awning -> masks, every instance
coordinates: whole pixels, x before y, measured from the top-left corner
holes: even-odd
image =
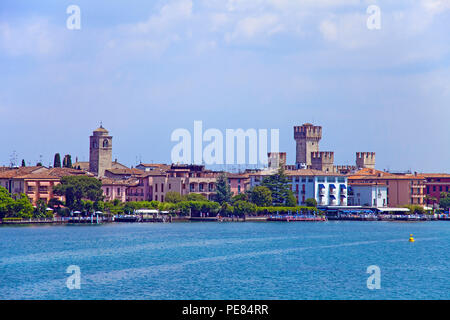
[[[330,188],[334,188],[335,190],[336,186],[334,184],[330,184]]]
[[[325,188],[324,184],[319,184],[319,187],[320,189]]]
[[[340,187],[342,189],[347,189],[346,185],[345,184],[341,184]]]
[[[334,195],[330,195],[331,200],[332,199],[336,199],[336,198]]]
[[[377,207],[378,211],[383,212],[407,212],[411,211],[407,208],[378,208]]]

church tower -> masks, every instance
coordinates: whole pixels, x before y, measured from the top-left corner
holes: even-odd
[[[100,125],[99,129],[94,130],[92,136],[90,136],[90,148],[89,167],[89,171],[95,174],[99,177],[103,177],[106,169],[110,169],[112,165],[112,136],[109,136],[109,132]]]

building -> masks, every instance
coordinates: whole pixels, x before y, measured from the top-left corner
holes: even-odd
[[[104,197],[104,201],[112,201],[117,199],[122,202],[127,202],[127,191],[130,186],[132,186],[138,182],[137,179],[120,180],[107,178],[102,178],[101,180],[102,184],[102,188]]]
[[[375,152],[356,152],[356,166],[358,169],[367,168],[375,169]]]
[[[450,174],[440,173],[422,173],[421,175],[425,177],[426,182],[425,183],[426,187],[425,192],[425,197],[426,195],[425,202],[428,204],[439,204],[441,197],[441,193],[450,193]]]
[[[285,166],[286,164],[286,152],[269,152],[268,155],[268,167],[272,169],[277,169],[281,166]]]
[[[296,197],[298,205],[306,205],[306,199],[311,198],[315,199],[319,205],[328,206],[347,205],[347,177],[343,175],[311,169],[300,169],[296,170],[286,170],[285,174],[288,176],[294,196]],[[263,171],[250,174],[250,186],[251,188],[262,183],[264,177],[273,174],[273,171]]]
[[[322,127],[313,125],[309,123],[306,123],[301,126],[294,126],[294,138],[296,142],[296,165],[300,166],[304,166],[308,167],[311,166],[311,152],[319,152],[319,143],[322,137]]]
[[[136,168],[147,172],[150,171],[161,169],[169,169],[170,167],[170,165],[164,164],[148,164],[140,163],[140,164],[136,166]]]
[[[424,193],[425,185],[425,177],[417,174],[401,173],[396,174],[377,170],[369,168],[364,168],[349,176],[348,181],[349,185],[360,184],[373,184],[371,183],[385,184],[387,188],[386,206],[393,207],[405,205],[424,205],[425,191]]]
[[[137,177],[140,176],[146,172],[144,171],[139,169],[133,168],[132,169],[126,168],[115,169],[109,168],[111,169],[106,169],[105,168],[103,177],[114,179],[124,180],[129,179],[133,177]]]
[[[49,169],[45,167],[22,167],[0,172],[0,185],[3,186],[15,197],[22,193],[26,194],[34,206],[38,201],[43,199],[47,204],[50,199],[55,198],[64,201],[64,197],[55,195],[53,193],[53,187],[59,184],[61,177],[65,176],[84,175],[89,175],[89,173],[81,170],[77,170],[69,168],[51,168]]]
[[[374,182],[372,183],[350,183],[348,186],[348,205],[353,206],[380,207],[387,207],[387,185],[381,182]]]
[[[334,152],[329,151],[325,152],[324,151],[320,152],[311,152],[311,169],[318,170],[326,172],[335,172],[334,167]]]
[[[106,169],[111,169],[112,159],[112,136],[109,135],[109,132],[100,125],[100,127],[93,131],[93,135],[90,138],[90,146],[89,167],[89,171],[93,173],[99,177],[103,177]]]

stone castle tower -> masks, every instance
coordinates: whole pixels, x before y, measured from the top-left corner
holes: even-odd
[[[334,152],[328,151],[324,151],[326,152],[312,152],[311,155],[311,169],[313,169],[331,173],[335,171],[334,164]]]
[[[99,129],[94,130],[92,136],[90,136],[90,148],[89,167],[89,171],[95,174],[99,177],[103,177],[106,169],[110,169],[112,164],[112,136],[109,136],[109,132],[100,125]]]
[[[285,166],[286,164],[286,152],[269,152],[268,155],[268,168],[271,169],[277,169],[281,166]]]
[[[315,126],[309,123],[306,123],[301,126],[294,126],[294,138],[296,142],[296,165],[303,164],[310,168],[311,165],[311,152],[319,152],[319,143],[322,137],[322,126]]]
[[[356,152],[356,166],[358,169],[365,168],[370,168],[375,169],[375,152]]]

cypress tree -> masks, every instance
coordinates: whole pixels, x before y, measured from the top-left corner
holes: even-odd
[[[25,167],[26,167],[25,161],[26,160],[22,159],[22,165],[20,166]]]
[[[223,173],[222,172],[217,179],[216,184],[216,201],[222,204],[226,202],[230,202],[232,195],[228,181],[227,176]]]
[[[56,153],[54,157],[54,163],[53,167],[55,168],[59,168],[61,167],[61,163],[60,154],[58,153]]]

